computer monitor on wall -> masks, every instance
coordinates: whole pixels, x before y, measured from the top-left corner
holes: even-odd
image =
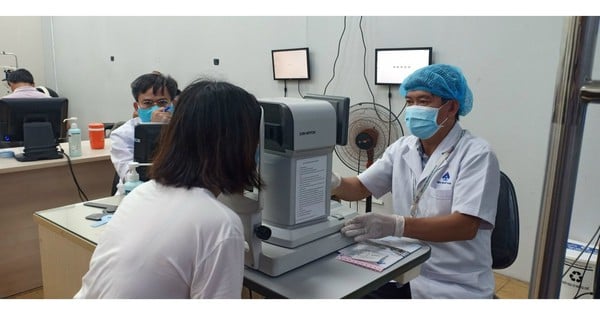
[[[306,80],[310,79],[309,52],[309,48],[304,48],[284,49],[272,50],[273,76],[274,80]]]
[[[4,98],[0,99],[0,147],[16,147],[23,146],[24,137],[23,126],[25,122],[51,122],[54,138],[59,142],[63,142],[66,138],[66,125],[62,121],[68,117],[68,99],[58,97],[56,98]]]
[[[375,50],[375,84],[382,85],[400,85],[406,77],[416,70],[429,65],[432,63],[432,47],[419,47],[417,48],[381,48]]]

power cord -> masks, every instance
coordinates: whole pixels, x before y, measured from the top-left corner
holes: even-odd
[[[378,103],[368,102],[360,102],[358,103],[352,104],[351,107],[357,105],[373,105],[379,120],[383,122],[388,123],[398,122],[402,131],[403,136],[404,134],[402,126],[401,128],[400,119],[400,115],[404,109],[406,105],[402,108],[400,114],[396,115],[390,109],[389,114],[389,120],[387,120],[381,117],[381,116],[377,110],[377,106],[381,107],[386,110],[386,106],[383,105]]]
[[[64,149],[58,143],[58,147],[60,148],[60,153],[66,157],[68,161],[68,166],[74,182],[77,188],[78,194],[81,201],[87,201],[89,200],[87,196],[80,186],[75,175],[73,170],[72,165],[71,159],[69,155],[65,153]]]
[[[389,109],[388,121],[391,121],[392,109],[391,99],[392,99],[391,89],[391,85],[388,85],[388,111]],[[387,146],[391,145],[390,144],[391,134],[391,123],[389,123],[388,126],[388,141]]]
[[[359,27],[361,35],[361,39],[363,46],[363,77],[365,81],[370,94],[372,98],[372,104],[383,106],[375,102],[375,97],[366,74],[366,66],[367,50],[366,43],[362,26],[363,16],[361,16],[359,22]],[[388,97],[389,103],[388,108],[390,113],[390,117],[387,122],[391,122],[391,115],[392,111],[391,106],[391,89],[388,85]],[[380,115],[376,109],[375,111],[376,115],[381,121],[385,121]],[[392,134],[391,133],[391,127],[390,127],[388,135]],[[388,140],[388,146],[389,144],[389,138]],[[404,134],[404,132],[401,133]]]
[[[303,98],[304,97],[300,90],[300,80],[298,80],[297,83],[297,87],[299,96]]]
[[[573,263],[569,265],[569,267],[563,274],[561,278],[564,278],[568,273],[574,265],[576,261],[580,260],[579,259],[585,251],[586,250],[590,247],[589,246],[592,242],[600,230],[600,226],[599,225],[596,231],[584,248],[576,258]]]
[[[324,89],[323,95],[326,95],[327,89],[329,85],[333,80],[335,76],[336,72],[336,66],[340,53],[341,42],[343,37],[346,30],[346,24],[347,18],[345,15],[343,21],[344,22],[343,29],[338,41],[337,51],[333,66],[333,71],[331,79],[329,80]]]
[[[361,158],[361,154],[362,150],[359,150],[358,153],[357,174],[358,175],[360,174]],[[359,211],[359,200],[356,200],[356,209],[358,213]]]
[[[364,33],[362,26],[363,16],[361,16],[359,22],[359,28],[360,30],[363,47],[363,77],[365,81],[371,96],[373,104],[375,104],[375,97],[370,86],[368,79],[366,75],[366,65],[367,49],[365,40]]]
[[[388,126],[388,134],[392,135],[391,134],[391,126],[392,118],[391,120],[392,114],[392,101],[391,103],[392,96],[391,89],[391,85],[388,85],[388,100],[389,118],[388,122],[390,123]],[[401,123],[398,119],[401,116],[407,105],[406,101],[400,111],[394,120],[395,121],[397,121],[403,136],[405,134]],[[390,144],[390,139],[388,139],[388,147]]]
[[[592,292],[587,292],[580,294],[581,289],[583,284],[583,280],[585,276],[585,274],[588,269],[590,260],[593,254],[594,249],[599,246],[598,245],[599,241],[600,243],[600,235],[598,235],[598,237],[593,247],[592,246],[592,251],[588,257],[581,276],[581,280],[579,283],[578,288],[575,294],[574,299],[580,298],[581,297],[589,293],[589,294],[593,294],[593,290]]]
[[[594,246],[592,247],[592,251],[588,257],[585,264],[583,268],[583,272],[581,276],[581,280],[579,283],[578,288],[573,298],[577,299],[588,294],[594,294],[589,292],[578,294],[581,290],[583,283],[583,279],[588,268],[590,260],[593,254],[593,250],[599,245],[600,241],[600,235],[599,233],[600,229],[599,225],[595,232],[586,245],[581,251],[577,257],[576,257],[563,274],[561,278],[564,278],[575,265],[578,260],[586,251],[590,246],[591,243],[596,239]],[[598,237],[595,236],[598,235]]]

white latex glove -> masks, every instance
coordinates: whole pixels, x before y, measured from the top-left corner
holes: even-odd
[[[331,191],[332,191],[339,187],[341,183],[341,177],[335,173],[333,172],[332,171],[331,180]]]
[[[371,212],[366,214],[360,215],[346,222],[344,227],[341,230],[342,234],[348,237],[354,237],[355,241],[360,242],[369,239],[375,239],[387,236],[394,236],[401,237],[403,234],[405,220],[403,216],[395,215],[389,215]]]

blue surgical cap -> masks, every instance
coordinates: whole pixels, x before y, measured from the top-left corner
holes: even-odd
[[[409,91],[421,90],[426,91],[445,99],[452,99],[459,101],[459,116],[465,116],[471,111],[473,104],[473,100],[472,93],[467,84],[467,82],[460,69],[454,66],[443,64],[434,64],[419,69],[414,72],[405,79],[400,86],[400,93],[404,98]]]

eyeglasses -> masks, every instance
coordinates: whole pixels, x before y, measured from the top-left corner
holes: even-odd
[[[426,106],[428,107],[432,107],[435,103],[436,99],[432,97],[421,97],[414,100],[410,99],[405,101],[406,102],[405,106],[418,105]],[[441,105],[443,105],[447,103],[450,99],[441,98]]]
[[[154,105],[156,105],[160,107],[164,107],[170,104],[172,102],[166,99],[161,99],[156,101],[149,100],[145,100],[140,103],[140,107],[144,108],[144,109],[152,107]]]

